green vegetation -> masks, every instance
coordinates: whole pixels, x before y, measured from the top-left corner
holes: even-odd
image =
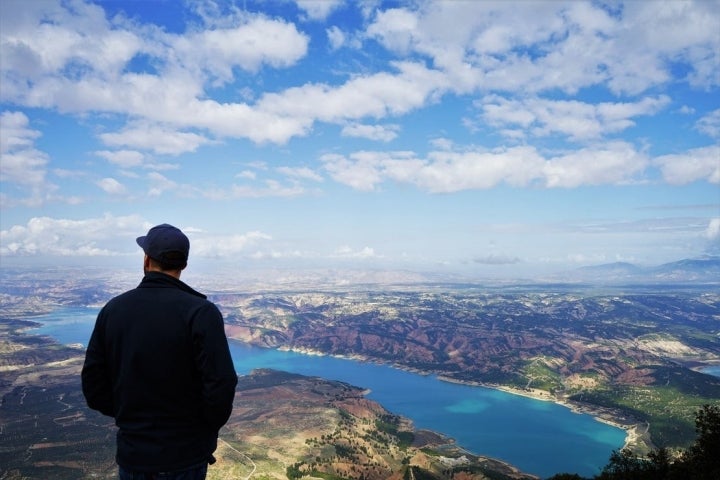
[[[315,470],[313,470],[310,475],[317,478],[321,478],[327,480],[346,480],[345,477],[340,476],[332,474],[326,472],[322,472]]]
[[[416,466],[409,466],[404,473],[403,480],[440,480],[440,477],[426,470]]]
[[[707,376],[678,366],[654,366],[646,367],[658,381],[654,384],[643,386],[636,386],[615,384],[574,395],[570,399],[595,404],[620,410],[650,424],[653,443],[659,447],[690,446],[695,436],[693,425],[693,415],[702,405],[715,403],[720,396],[720,381],[708,382]]]
[[[546,362],[550,360],[539,358],[527,363],[521,372],[527,377],[528,381],[527,388],[536,388],[552,392],[554,392],[563,388],[563,384],[561,375],[550,367]]]
[[[399,446],[404,449],[412,445],[415,437],[413,432],[409,431],[400,431],[398,426],[399,418],[393,415],[383,415],[381,419],[376,420],[375,425],[377,430],[386,434],[397,438]]]
[[[300,469],[304,464],[304,462],[299,462],[294,464],[287,467],[286,470],[286,475],[289,480],[295,480],[301,478],[305,473]]]
[[[405,449],[410,446],[411,446],[414,440],[415,436],[413,432],[409,431],[399,431],[396,435],[398,439],[400,448]]]

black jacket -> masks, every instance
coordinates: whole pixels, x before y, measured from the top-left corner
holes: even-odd
[[[218,430],[226,423],[231,412],[237,378],[230,354],[221,314],[215,305],[183,282],[163,273],[148,272],[138,287],[110,300],[99,313],[88,346],[82,373],[82,389],[89,407],[114,418],[119,429],[117,436],[117,463],[125,469],[144,472],[178,470],[209,460],[217,445]]]

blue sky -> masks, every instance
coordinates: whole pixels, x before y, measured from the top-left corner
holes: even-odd
[[[86,1],[3,0],[0,4],[0,202],[0,262],[6,264],[136,265],[139,252],[133,239],[155,224],[169,222],[185,230],[191,240],[191,265],[237,265],[244,268],[297,269],[314,268],[396,270],[484,276],[524,276],[620,261],[651,265],[720,252],[720,1],[592,2],[384,1]]]

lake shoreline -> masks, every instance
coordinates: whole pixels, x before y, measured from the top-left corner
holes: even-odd
[[[360,363],[371,364],[388,367],[423,377],[428,377],[436,380],[447,381],[451,380],[441,376],[438,372],[423,371],[407,367],[394,362],[383,362],[360,355],[333,355],[312,349],[280,347],[267,345],[263,346],[257,345],[244,341],[239,338],[228,335],[230,341],[241,348],[256,348],[273,351],[293,353],[311,357],[330,357]],[[475,451],[472,447],[465,447],[461,440],[455,438],[451,433],[448,438],[463,445],[464,449],[476,456],[496,460],[523,472],[535,472],[533,467],[518,467],[518,462],[511,460],[500,460],[501,455],[471,453]],[[30,331],[26,333],[35,335],[39,334],[49,336],[59,343],[64,344],[75,343],[76,332],[65,338],[58,338],[54,336],[59,332],[47,332],[43,333]],[[497,385],[490,385],[452,380],[455,383],[476,387],[480,386],[488,390],[502,391],[505,387]],[[532,399],[537,399],[559,403],[550,397],[536,394]],[[350,383],[367,389],[369,395],[371,390],[369,386],[360,381]],[[521,394],[530,398],[529,392],[505,390],[505,393]],[[91,328],[94,321],[94,316],[88,319],[86,328]],[[615,427],[616,425],[606,422],[601,422]],[[437,428],[432,429],[436,431],[445,431]],[[237,372],[242,375],[243,369]],[[82,325],[78,323],[72,326]],[[84,334],[83,338],[89,335]]]
[[[450,383],[492,389],[540,401],[551,402],[569,409],[574,413],[590,415],[597,421],[624,431],[626,436],[623,447],[633,450],[650,450],[654,448],[648,436],[649,425],[643,422],[629,420],[620,413],[607,408],[574,402],[567,399],[556,396],[545,390],[529,388],[525,389],[510,386],[471,381],[459,380],[437,372],[421,370],[393,362],[382,362],[359,354],[345,355],[328,354],[316,350],[304,348],[297,348],[279,347],[277,350],[317,356],[329,356],[348,360],[386,365],[408,372],[425,376],[434,375],[438,380]]]
[[[521,396],[535,400],[549,402],[565,407],[578,414],[586,414],[591,416],[597,421],[625,431],[626,435],[623,448],[636,449],[651,447],[645,439],[642,432],[647,433],[647,424],[640,422],[628,422],[620,413],[604,408],[592,405],[585,405],[570,401],[565,398],[560,398],[544,390],[538,389],[523,389],[511,386],[462,381],[444,376],[437,376],[439,380],[448,382],[494,389],[507,393]]]

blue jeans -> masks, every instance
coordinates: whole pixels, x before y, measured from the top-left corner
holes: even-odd
[[[208,464],[204,462],[204,464],[181,471],[148,473],[144,472],[131,472],[119,467],[119,479],[122,480],[205,480],[207,472]]]

